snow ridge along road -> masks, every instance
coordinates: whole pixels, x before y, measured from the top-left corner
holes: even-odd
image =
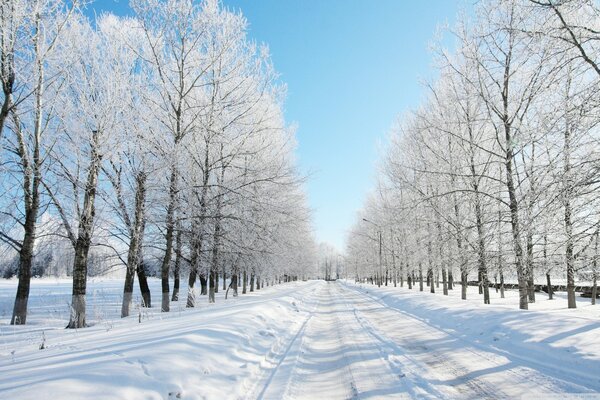
[[[279,285],[198,309],[177,313],[163,314],[139,324],[136,317],[115,320],[114,325],[100,324],[81,330],[45,329],[46,348],[39,351],[37,342],[30,340],[32,328],[1,325],[0,368],[0,399],[133,399],[384,399],[419,398],[423,399],[540,398],[550,394],[579,393],[591,398],[600,391],[600,325],[596,319],[578,317],[568,313],[524,312],[493,306],[476,305],[449,298],[398,288],[379,288],[342,282],[309,281]]]

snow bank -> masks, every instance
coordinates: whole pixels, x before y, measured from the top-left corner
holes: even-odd
[[[13,399],[78,399],[83,398],[106,399],[162,399],[166,398],[209,399],[240,398],[251,389],[257,376],[268,364],[268,354],[287,342],[290,336],[306,319],[311,305],[310,296],[319,282],[291,283],[262,289],[256,292],[225,301],[219,297],[215,305],[202,304],[200,309],[175,308],[170,314],[155,314],[139,323],[137,315],[121,320],[110,320],[82,330],[66,330],[56,326],[38,324],[33,326],[15,327],[1,325],[0,368],[0,398]],[[115,281],[96,284],[96,290],[105,289],[107,293],[114,293]],[[38,349],[43,340],[45,349]]]

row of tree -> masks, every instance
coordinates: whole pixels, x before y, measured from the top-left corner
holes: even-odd
[[[293,155],[295,146],[294,131],[284,123],[282,107],[285,90],[271,64],[268,50],[247,38],[247,22],[241,14],[224,8],[218,0],[207,0],[197,3],[190,0],[131,0],[133,16],[120,18],[108,13],[91,22],[82,11],[79,0],[1,0],[0,5],[0,76],[3,91],[0,118],[1,164],[0,237],[5,258],[18,257],[18,286],[11,324],[25,324],[32,269],[42,242],[69,249],[73,287],[69,328],[86,326],[86,286],[91,255],[103,255],[113,268],[124,270],[122,317],[130,314],[134,279],[137,274],[147,307],[151,305],[146,281],[147,265],[154,264],[162,280],[161,310],[167,312],[171,301],[178,300],[181,276],[187,274],[187,306],[194,307],[196,297],[195,283],[199,278],[202,292],[214,303],[219,280],[229,278],[234,297],[240,284],[252,287],[302,277],[309,266],[314,266],[310,215]]]
[[[490,302],[489,286],[493,276],[502,288],[506,279],[518,283],[520,309],[535,301],[535,279],[543,275],[551,295],[551,276],[566,278],[569,308],[575,308],[575,282],[578,276],[593,282],[595,290],[598,271],[600,216],[599,200],[600,138],[600,90],[600,7],[593,0],[487,0],[476,3],[473,13],[465,13],[451,33],[457,39],[454,51],[436,50],[437,79],[427,86],[427,94],[419,108],[404,115],[392,130],[377,180],[377,188],[367,201],[350,235],[348,243],[349,268],[360,278],[369,277],[380,284],[389,277],[402,282],[407,279],[410,288],[418,280],[422,291],[424,275],[434,292],[433,281],[441,276],[444,294],[448,294],[457,272],[465,300],[470,276],[475,276],[486,304]]]

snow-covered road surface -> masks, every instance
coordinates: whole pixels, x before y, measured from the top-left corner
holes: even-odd
[[[544,367],[545,360],[527,364],[519,354],[502,354],[491,347],[487,349],[477,343],[477,338],[473,338],[473,342],[431,325],[418,316],[390,307],[363,290],[339,283],[328,283],[315,294],[315,308],[271,369],[267,370],[264,377],[258,382],[259,394],[253,393],[248,398],[273,399],[311,399],[318,395],[322,398],[333,399],[366,398],[511,398],[536,395],[541,396],[559,393],[592,393],[600,387],[599,381],[590,374],[578,375],[576,371],[562,371]]]
[[[123,399],[344,399],[417,398],[468,399],[491,398],[546,398],[551,394],[585,394],[585,398],[600,398],[600,322],[595,308],[568,310],[522,312],[503,305],[485,306],[436,294],[422,293],[401,288],[378,288],[342,282],[309,281],[279,285],[200,309],[161,314],[140,323],[133,317],[76,331],[53,328],[45,329],[46,349],[40,351],[38,341],[30,338],[43,327],[41,323],[33,328],[0,326],[2,342],[0,349],[0,399],[31,399],[118,398]]]

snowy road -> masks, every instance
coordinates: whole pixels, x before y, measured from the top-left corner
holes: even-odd
[[[422,398],[426,399],[567,398],[564,394],[585,394],[586,399],[600,399],[600,324],[596,307],[583,304],[576,310],[561,309],[558,302],[546,304],[541,299],[536,306],[541,310],[522,312],[515,308],[516,297],[507,296],[507,304],[482,305],[476,298],[465,302],[453,295],[448,297],[404,288],[363,286],[344,282],[307,281],[277,285],[225,301],[221,293],[216,305],[201,301],[196,309],[187,309],[177,302],[172,303],[172,314],[155,312],[123,319],[97,319],[92,327],[76,331],[63,329],[65,321],[55,318],[46,321],[40,318],[44,314],[33,312],[33,325],[17,326],[0,325],[0,399],[44,400],[93,398],[98,399],[178,399],[190,400],[223,399],[382,399]],[[41,310],[59,306],[56,296],[48,296],[48,290],[62,292],[64,284],[46,285],[35,293],[50,300]],[[110,299],[116,294],[112,281],[95,284]]]
[[[475,339],[471,342],[448,331],[431,325],[418,316],[390,307],[356,287],[336,282],[320,285],[314,296],[313,310],[279,354],[273,354],[273,366],[265,371],[255,390],[248,398],[271,399],[312,399],[316,396],[329,399],[376,398],[511,398],[536,395],[542,396],[552,393],[594,393],[599,381],[593,378],[591,387],[584,384],[591,377],[545,368],[543,364],[519,362],[519,355],[501,354],[493,347],[487,349]]]

